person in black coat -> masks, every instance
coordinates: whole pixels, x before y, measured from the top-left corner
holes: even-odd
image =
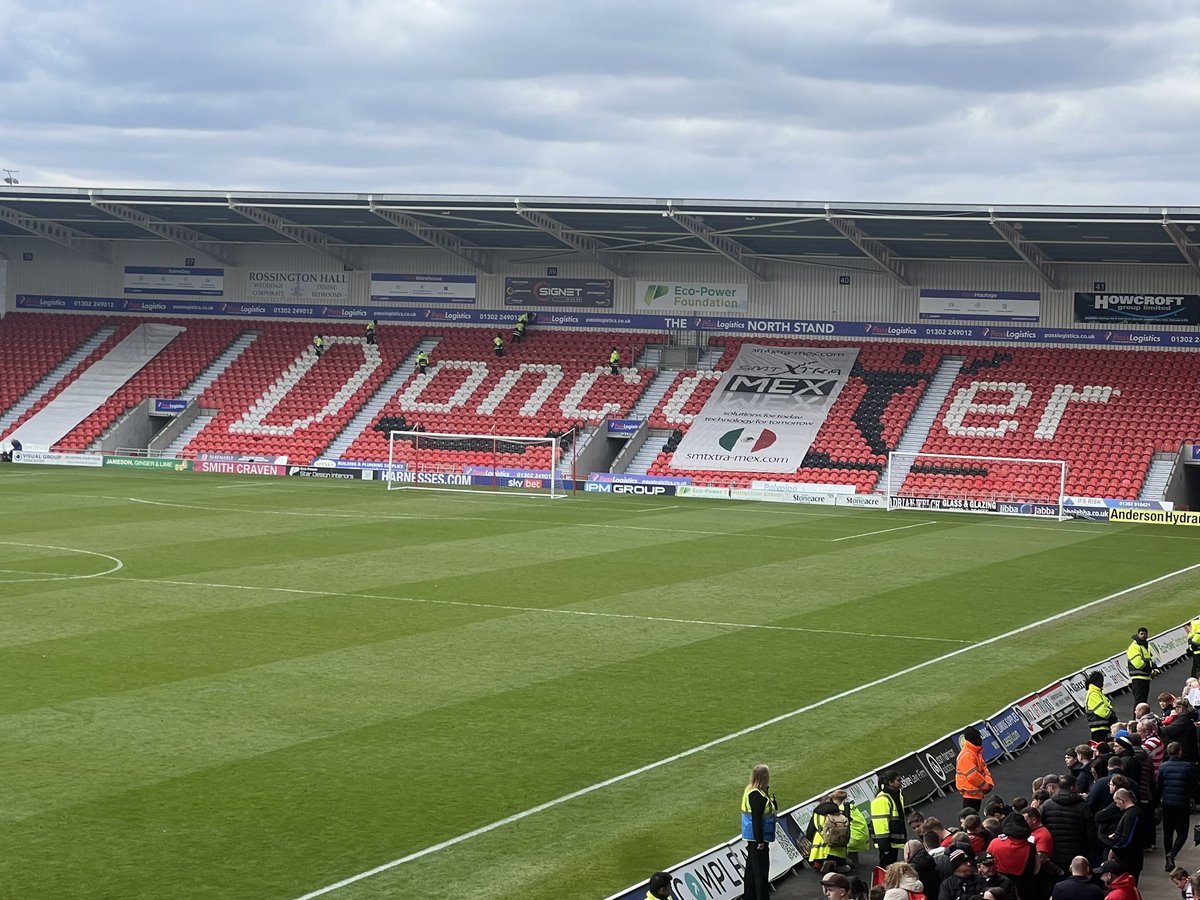
[[[939,889],[938,900],[966,900],[976,894],[982,894],[987,887],[975,869],[975,865],[970,856],[960,847],[952,845],[952,849],[947,849],[948,861],[951,867],[951,875],[943,881]]]
[[[1176,857],[1184,845],[1190,829],[1190,818],[1191,800],[1195,793],[1197,785],[1196,767],[1182,759],[1182,748],[1178,741],[1172,741],[1166,748],[1167,758],[1160,767],[1157,785],[1157,793],[1162,810],[1163,844],[1166,855],[1166,868],[1169,872],[1174,866]]]
[[[1071,860],[1069,869],[1070,876],[1058,882],[1052,891],[1051,900],[1104,900],[1107,892],[1092,879],[1091,867],[1087,859],[1082,856],[1077,856]]]
[[[985,851],[978,859],[977,868],[980,877],[988,888],[999,888],[1003,890],[1007,898],[1016,898],[1016,893],[1011,879],[997,871],[995,857]]]
[[[1162,725],[1159,732],[1165,742],[1177,741],[1181,748],[1181,757],[1184,761],[1195,764],[1200,763],[1200,743],[1198,743],[1196,727],[1196,714],[1187,699],[1180,699],[1176,703],[1174,716]]]
[[[1093,814],[1097,814],[1111,803],[1111,795],[1110,782],[1114,776],[1122,774],[1123,770],[1123,764],[1121,760],[1115,757],[1110,757],[1108,761],[1108,771],[1103,777],[1099,777],[1094,781],[1087,797],[1087,803]]]
[[[1083,795],[1078,792],[1076,778],[1068,775],[1060,777],[1060,790],[1041,806],[1042,822],[1053,838],[1051,861],[1063,871],[1067,871],[1075,857],[1093,858],[1096,850],[1096,834],[1094,816]]]
[[[1120,813],[1114,825],[1102,824],[1098,817],[1099,835],[1101,843],[1111,849],[1114,859],[1131,875],[1136,884],[1143,866],[1144,846],[1140,839],[1139,812],[1135,796],[1131,790],[1123,787],[1116,790],[1113,795],[1113,801]]]
[[[936,898],[940,887],[941,880],[938,876],[936,862],[925,847],[922,841],[914,839],[906,843],[904,852],[905,860],[917,873],[924,887],[924,892],[928,898]]]

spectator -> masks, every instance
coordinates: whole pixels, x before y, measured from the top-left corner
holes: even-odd
[[[941,880],[937,873],[937,867],[933,858],[925,847],[922,841],[914,839],[906,842],[904,850],[905,861],[915,870],[924,887],[924,893],[929,897],[936,897],[939,889]]]
[[[1181,867],[1173,867],[1169,873],[1169,878],[1179,890],[1181,895],[1181,900],[1194,900],[1194,890],[1191,878],[1188,871]]]
[[[1002,888],[997,886],[987,888],[982,895],[983,900],[1008,900],[1009,894]]]
[[[1095,883],[1091,875],[1091,865],[1084,856],[1077,856],[1071,859],[1069,866],[1070,876],[1056,884],[1051,895],[1053,900],[1104,900],[1106,892]]]
[[[1120,814],[1114,825],[1109,826],[1099,821],[1101,843],[1110,848],[1112,857],[1119,862],[1125,872],[1129,873],[1136,884],[1142,868],[1144,848],[1140,842],[1138,824],[1139,814],[1136,802],[1131,791],[1123,787],[1113,792],[1113,802]]]
[[[848,864],[857,865],[859,853],[866,851],[870,846],[870,826],[866,817],[857,804],[850,800],[846,791],[842,789],[837,789],[830,796],[831,800],[843,809],[850,821],[850,842],[847,848],[848,852]]]
[[[1060,789],[1061,785],[1061,779],[1059,775],[1055,774],[1049,774],[1043,777],[1042,789],[1052,798]]]
[[[1148,642],[1148,630],[1144,626],[1136,631],[1126,652],[1128,674],[1131,679],[1131,694],[1135,705],[1147,702],[1152,677],[1158,674],[1158,668],[1154,663],[1151,649]]]
[[[996,887],[1004,890],[1007,896],[1016,897],[1012,881],[1006,876],[998,872],[995,858],[992,854],[985,852],[978,857],[978,873],[988,888]]]
[[[1091,785],[1094,776],[1091,767],[1095,754],[1090,744],[1081,744],[1076,747],[1076,752],[1082,766],[1075,774],[1079,793],[1086,795]]]
[[[907,839],[904,816],[904,801],[901,787],[902,779],[899,773],[890,770],[880,778],[880,788],[870,806],[872,831],[876,847],[879,853],[879,864],[882,869],[896,861]]]
[[[924,819],[924,827],[923,834],[933,834],[937,839],[939,846],[946,847],[950,841],[951,834],[941,823],[940,819],[931,816]]]
[[[1022,813],[1014,812],[1006,817],[1001,826],[1001,833],[989,844],[988,851],[996,860],[998,871],[1011,879],[1021,900],[1035,900],[1040,896],[1038,892],[1039,886],[1035,877],[1039,870],[1037,849],[1031,840],[1029,827]]]
[[[1102,777],[1095,779],[1087,797],[1087,802],[1093,814],[1097,814],[1111,803],[1112,791],[1109,787],[1113,777],[1121,774],[1123,767],[1122,761],[1114,756],[1108,759],[1107,766],[1107,774]]]
[[[978,813],[981,809],[984,796],[992,791],[994,783],[983,755],[981,734],[975,726],[968,726],[964,731],[962,737],[962,745],[956,761],[955,788],[962,795],[964,805]]]
[[[1200,765],[1200,745],[1198,745],[1196,727],[1196,715],[1190,702],[1184,698],[1175,702],[1174,715],[1164,722],[1159,732],[1164,741],[1177,741],[1181,748],[1181,758],[1187,762]]]
[[[751,778],[744,791],[741,805],[742,837],[747,842],[746,853],[746,869],[744,877],[744,900],[768,900],[770,891],[769,876],[770,843],[775,840],[777,803],[769,788],[769,766],[760,763],[752,771]]]
[[[987,887],[975,870],[975,866],[969,855],[960,848],[956,848],[949,854],[950,876],[942,882],[939,891],[938,900],[966,900],[976,894],[982,894]]]
[[[1158,732],[1158,720],[1152,716],[1145,716],[1138,721],[1138,734],[1141,740],[1141,746],[1149,758],[1154,778],[1156,778],[1163,762],[1164,750],[1164,743]]]
[[[1191,802],[1197,791],[1197,774],[1195,766],[1182,759],[1182,748],[1178,742],[1172,741],[1167,747],[1167,758],[1162,765],[1156,789],[1162,811],[1163,845],[1165,853],[1165,867],[1168,871],[1174,868],[1175,860],[1186,842],[1190,829]]]
[[[884,887],[890,889],[901,889],[906,892],[902,900],[908,900],[912,894],[925,894],[924,884],[915,868],[907,863],[903,862],[896,862],[886,868],[883,881]]]
[[[919,837],[923,835],[925,826],[925,816],[919,811],[913,811],[908,820],[908,825],[913,834]]]
[[[1176,698],[1173,694],[1163,691],[1158,695],[1157,700],[1160,710],[1159,720],[1161,725],[1165,723],[1173,714]]]
[[[1097,871],[1107,889],[1106,900],[1142,900],[1136,885],[1136,881],[1131,874],[1126,871],[1119,861],[1110,858]]]
[[[1068,775],[1060,779],[1062,783],[1059,792],[1041,807],[1042,823],[1053,839],[1053,844],[1050,857],[1055,866],[1066,871],[1075,857],[1093,858],[1096,848],[1096,833],[1093,813],[1080,792],[1075,778]]]
[[[1082,769],[1083,765],[1079,758],[1078,751],[1075,746],[1069,746],[1064,753],[1064,761],[1069,774],[1078,777],[1078,772]]]
[[[647,891],[646,900],[670,900],[672,897],[672,885],[671,874],[664,872],[656,872],[650,878],[647,885]]]
[[[963,827],[977,858],[984,852],[993,835],[989,834],[983,827],[981,818],[974,813],[965,817],[963,821]]]
[[[1064,873],[1062,868],[1052,862],[1053,838],[1049,830],[1044,827],[1040,807],[1031,807],[1024,811],[1024,817],[1030,830],[1030,838],[1036,850],[1038,871],[1035,877],[1037,891],[1036,896],[1043,899],[1049,896],[1055,883]]]
[[[851,884],[849,879],[844,875],[832,872],[824,875],[821,880],[821,887],[826,900],[848,900],[851,896]],[[752,896],[746,893],[745,897]]]
[[[1109,736],[1109,728],[1116,720],[1116,714],[1111,699],[1103,692],[1104,676],[1101,671],[1093,671],[1088,673],[1086,680],[1088,686],[1085,702],[1086,717],[1092,741],[1105,741]]]

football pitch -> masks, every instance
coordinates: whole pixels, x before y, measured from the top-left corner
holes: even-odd
[[[319,894],[342,900],[389,898],[600,898],[734,835],[738,803],[751,766],[766,761],[783,807],[876,767],[1091,661],[1123,651],[1137,625],[1160,631],[1200,611],[1200,544],[1191,529],[588,494],[558,499],[384,489],[381,483],[10,466],[0,468],[5,531],[0,537],[0,801],[3,895],[24,898],[296,898]]]

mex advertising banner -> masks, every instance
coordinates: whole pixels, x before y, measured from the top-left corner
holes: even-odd
[[[673,468],[747,472],[785,473],[797,470],[848,378],[858,353],[858,348],[790,348],[745,344],[684,436],[670,463]]]
[[[1074,296],[1076,322],[1121,322],[1164,323],[1193,325],[1200,324],[1200,295],[1192,294],[1157,293],[1120,293],[1076,292]]]
[[[507,277],[504,286],[504,301],[506,306],[558,306],[588,308],[609,308],[613,307],[614,285],[613,279],[529,278],[515,278]]]

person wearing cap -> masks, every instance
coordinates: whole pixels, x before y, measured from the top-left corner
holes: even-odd
[[[961,748],[956,760],[955,787],[962,796],[964,807],[968,807],[977,812],[981,809],[984,796],[993,790],[994,783],[983,755],[981,734],[976,726],[969,726],[963,731]]]
[[[994,887],[1004,890],[1007,896],[1011,898],[1016,896],[1012,881],[1005,875],[998,872],[995,858],[991,853],[985,852],[978,857],[977,867],[980,877],[989,888]]]
[[[1151,680],[1159,671],[1154,662],[1152,652],[1148,642],[1148,629],[1143,627],[1138,629],[1132,637],[1126,652],[1128,673],[1131,679],[1131,691],[1135,707],[1140,703],[1147,703]]]
[[[1091,866],[1087,858],[1077,855],[1070,860],[1069,867],[1070,875],[1056,884],[1051,895],[1052,900],[1104,900],[1106,891],[1094,882],[1091,873]]]
[[[939,890],[938,900],[966,900],[976,894],[982,894],[986,887],[976,870],[974,862],[966,850],[959,846],[955,846],[949,851],[948,860],[950,875],[942,883]]]
[[[1092,671],[1086,676],[1087,690],[1085,702],[1086,719],[1092,740],[1098,742],[1107,740],[1111,724],[1116,723],[1116,713],[1111,700],[1104,691],[1104,674],[1099,671]]]
[[[1163,844],[1167,870],[1173,869],[1176,858],[1182,849],[1190,831],[1191,802],[1197,791],[1197,775],[1196,768],[1182,759],[1182,748],[1178,742],[1172,741],[1167,748],[1167,757],[1160,769],[1156,790],[1162,812]]]
[[[879,867],[884,868],[896,861],[907,839],[902,788],[902,777],[898,772],[890,771],[881,776],[879,790],[870,805],[871,821],[871,828],[875,844],[879,854]]]
[[[1126,870],[1118,860],[1109,859],[1096,870],[1107,890],[1105,900],[1142,900],[1134,876]]]
[[[666,872],[657,872],[650,876],[647,886],[647,892],[645,900],[670,900],[672,897],[672,882],[671,875]]]
[[[769,879],[770,843],[775,840],[776,818],[778,805],[769,788],[769,766],[760,763],[753,768],[750,780],[744,791],[741,805],[742,823],[742,837],[747,842],[743,900],[768,900],[770,889]]]
[[[827,900],[849,900],[851,884],[847,876],[834,872],[828,872],[821,878],[821,888]]]

